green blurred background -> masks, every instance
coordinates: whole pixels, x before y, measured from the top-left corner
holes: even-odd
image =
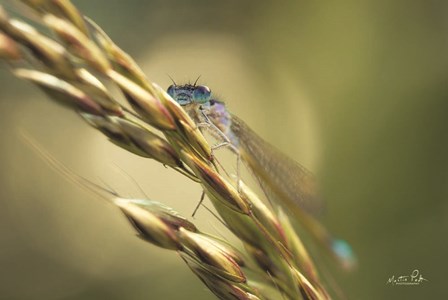
[[[299,1],[212,1],[200,0],[154,1],[82,0],[73,2],[105,29],[108,34],[137,60],[151,79],[165,87],[170,83],[167,73],[178,82],[194,80],[201,74],[200,83],[209,85],[227,103],[230,110],[241,117],[262,136],[317,174],[327,205],[323,220],[332,231],[350,241],[358,256],[358,270],[347,274],[330,264],[330,271],[349,299],[448,299],[446,284],[448,268],[448,138],[448,1]],[[4,65],[0,71],[0,166],[0,299],[213,299],[213,295],[195,278],[176,255],[146,244],[134,237],[133,231],[117,210],[73,186],[55,173],[20,140],[20,131],[26,131],[58,159],[78,173],[98,182],[105,182],[124,195],[141,196],[136,186],[126,178],[116,165],[138,181],[150,197],[166,203],[186,215],[190,214],[200,194],[199,187],[155,162],[141,159],[115,147],[81,121],[75,114],[55,105],[29,84],[13,78]],[[419,286],[391,286],[386,284],[389,277],[409,274],[417,268],[428,281]],[[202,210],[195,221],[205,229],[217,222]],[[10,1],[1,1],[7,8],[14,9]]]

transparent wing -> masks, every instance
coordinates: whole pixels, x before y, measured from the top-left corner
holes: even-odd
[[[238,150],[242,159],[258,181],[262,189],[271,203],[279,204],[289,211],[289,215],[293,217],[303,225],[317,241],[321,245],[346,268],[353,268],[356,264],[356,259],[349,245],[344,241],[333,237],[326,229],[313,215],[322,211],[323,204],[318,195],[315,179],[312,173],[265,141],[253,131],[240,119],[227,111],[223,103],[219,103],[207,111],[207,119],[217,127]]]
[[[312,173],[265,141],[252,130],[240,119],[232,114],[231,131],[238,140],[240,153],[242,158],[259,182],[260,185],[269,200],[281,204],[294,211],[301,209],[315,214],[321,210],[323,206],[321,201],[317,194],[316,182]]]

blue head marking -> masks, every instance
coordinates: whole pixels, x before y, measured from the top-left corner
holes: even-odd
[[[167,89],[167,93],[177,102],[182,106],[187,105],[192,103],[205,104],[211,100],[211,90],[207,86],[186,84],[187,85],[179,85],[173,84]]]

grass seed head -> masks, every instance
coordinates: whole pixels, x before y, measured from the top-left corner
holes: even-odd
[[[69,60],[67,52],[62,45],[38,32],[35,28],[26,23],[16,19],[10,19],[8,23],[1,29],[18,42],[30,50],[33,55],[46,66],[48,72],[55,74],[64,78],[75,79],[74,67],[70,60]]]
[[[115,144],[135,154],[154,159],[177,170],[192,180],[199,181],[226,225],[243,243],[249,254],[255,259],[262,274],[267,274],[264,283],[284,294],[287,299],[299,299],[301,294],[303,299],[329,299],[318,278],[311,259],[286,215],[270,210],[244,183],[237,189],[215,170],[210,145],[186,111],[159,86],[149,81],[141,69],[129,55],[120,48],[93,22],[87,28],[85,19],[68,0],[21,0],[34,9],[44,25],[57,34],[58,41],[48,37],[25,22],[9,18],[0,5],[0,58],[7,60],[20,59],[34,66],[37,58],[44,67],[44,71],[21,69],[14,70],[15,76],[33,82],[58,101],[78,110],[88,123],[103,133]],[[144,240],[166,249],[177,251],[197,276],[221,299],[261,299],[260,293],[252,288],[242,269],[245,261],[239,253],[201,232],[191,222],[159,203],[146,200],[117,199],[113,202],[118,206]],[[320,223],[300,211],[298,215],[307,229],[333,254],[346,260],[352,254],[343,242],[332,239]],[[107,79],[119,87],[137,114],[118,103],[104,84],[102,79]],[[164,134],[165,139],[153,133],[152,129],[158,129]]]
[[[161,130],[175,130],[175,125],[174,120],[169,112],[155,96],[128,78],[112,70],[107,74],[120,88],[122,90],[128,101],[137,113],[143,117],[149,124]]]
[[[264,226],[275,239],[280,243],[286,244],[284,231],[277,217],[272,210],[267,207],[261,200],[244,182],[240,180],[240,188],[241,196],[249,203],[251,203],[251,208],[254,215]]]
[[[236,189],[228,182],[212,169],[210,165],[208,165],[193,155],[191,155],[184,151],[182,151],[181,156],[182,158],[201,180],[206,188],[205,191],[209,194],[210,198],[219,200],[224,205],[242,214],[248,215],[250,212],[250,205],[240,197]]]
[[[33,70],[23,69],[15,69],[14,74],[19,78],[28,80],[36,84],[52,98],[62,104],[71,107],[75,107],[94,115],[103,115],[104,112],[100,105],[99,105],[83,92],[69,83],[49,74]]]
[[[115,44],[112,40],[94,21],[87,18],[87,20],[91,26],[95,37],[101,47],[106,54],[108,58],[114,65],[114,69],[121,74],[131,80],[145,89],[152,94],[155,92],[152,86],[147,79],[145,74],[138,65],[132,58],[132,57]]]
[[[231,254],[224,246],[220,245],[215,241],[201,234],[188,231],[180,227],[179,233],[179,237],[184,245],[194,252],[200,261],[205,264],[211,266],[216,273],[230,281],[237,283],[245,282],[246,278],[240,267],[232,257],[234,253]]]
[[[256,291],[245,283],[241,283],[237,284],[230,281],[217,275],[206,268],[202,265],[197,262],[190,259],[186,255],[182,255],[183,258],[192,271],[219,299],[228,300],[257,300],[261,299],[256,295]]]
[[[57,16],[65,19],[69,21],[74,25],[82,32],[88,36],[88,30],[85,22],[83,17],[75,6],[68,0],[50,0],[51,8],[50,12],[51,12]]]
[[[183,247],[177,238],[176,229],[170,226],[164,222],[156,215],[147,210],[124,199],[118,199],[115,203],[121,210],[139,234],[141,238],[162,248],[173,250],[181,250]]]
[[[110,64],[99,48],[90,40],[88,36],[71,23],[65,20],[50,14],[46,14],[43,18],[44,23],[55,32],[61,40],[65,42],[68,50],[74,55],[84,60],[90,67],[105,75],[111,68]]]
[[[124,111],[121,105],[114,99],[106,88],[101,81],[90,72],[84,68],[78,68],[75,70],[76,76],[76,80],[71,81],[86,93],[92,96],[93,99],[104,109],[110,114],[122,117],[124,116]]]
[[[163,164],[174,168],[179,167],[183,167],[182,163],[176,152],[168,142],[157,135],[147,130],[142,127],[121,118],[116,117],[112,119],[118,123],[121,128],[134,144],[140,149],[144,152],[150,157],[155,159]]]
[[[194,224],[178,213],[178,212],[162,203],[155,201],[144,199],[126,199],[125,201],[131,203],[140,207],[150,212],[156,216],[166,224],[172,228],[177,231],[181,227],[188,231],[193,232],[198,232],[198,230]],[[121,200],[124,201],[124,199]]]

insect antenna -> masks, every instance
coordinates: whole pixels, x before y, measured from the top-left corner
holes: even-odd
[[[193,85],[194,86],[196,86],[196,84],[200,78],[201,76],[200,74],[195,81]]]
[[[170,79],[174,85],[175,86],[177,86],[177,84],[172,77],[168,74],[166,74]]]

